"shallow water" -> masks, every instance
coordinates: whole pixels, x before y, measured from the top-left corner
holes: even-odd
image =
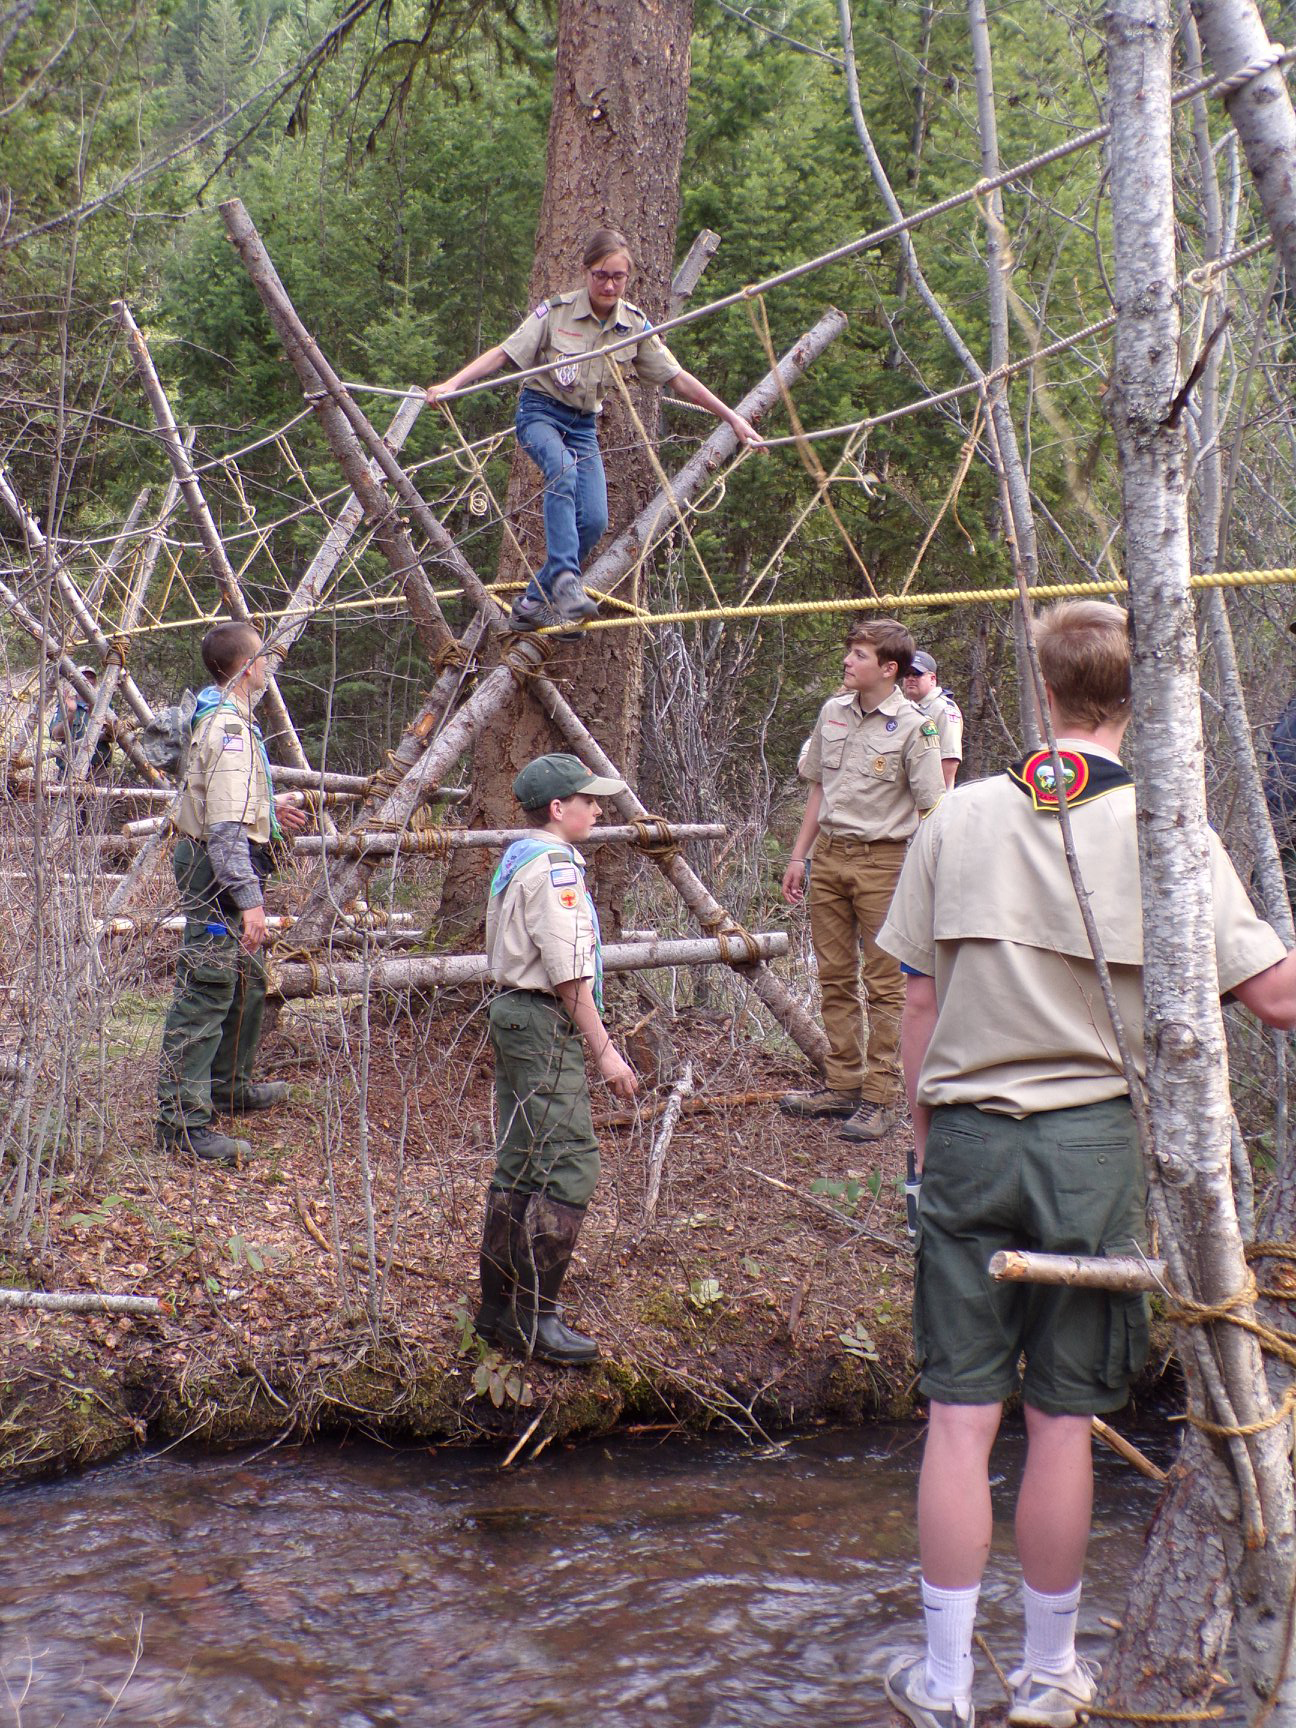
[[[879,1688],[886,1662],[917,1639],[914,1500],[920,1429],[820,1433],[763,1453],[722,1445],[625,1443],[547,1454],[522,1470],[500,1471],[500,1453],[318,1448],[216,1458],[152,1457],[0,1498],[0,1662],[0,1728],[90,1728],[106,1718],[124,1728],[285,1728],[318,1723],[334,1728],[596,1728],[774,1728],[786,1724],[860,1728],[897,1723]],[[1118,1614],[1156,1491],[1099,1447],[1096,1520],[1082,1615],[1082,1649],[1099,1656],[1108,1636],[1099,1616]],[[996,1541],[978,1622],[1005,1668],[1016,1662],[1021,1628],[1011,1553],[1011,1496],[1020,1468],[1021,1438],[1009,1434],[996,1452]],[[978,1703],[1000,1702],[1003,1693],[979,1657]]]

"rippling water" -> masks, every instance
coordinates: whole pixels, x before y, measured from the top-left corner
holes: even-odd
[[[914,1505],[920,1430],[869,1430],[804,1437],[766,1454],[716,1445],[584,1447],[501,1473],[498,1455],[457,1451],[393,1453],[366,1446],[212,1458],[153,1457],[0,1498],[0,1660],[10,1699],[0,1690],[2,1728],[91,1728],[108,1718],[120,1728],[440,1728],[637,1728],[662,1722],[685,1728],[866,1727],[897,1722],[880,1692],[881,1670],[917,1637]],[[1107,1638],[1098,1616],[1118,1613],[1156,1490],[1099,1448],[1096,1526],[1082,1616],[1083,1648],[1097,1655]],[[1011,1494],[1021,1464],[1018,1440],[997,1451],[996,1540],[979,1623],[1004,1667],[1016,1663],[1021,1629],[1011,1548]],[[992,1674],[978,1673],[978,1701],[1002,1698]]]

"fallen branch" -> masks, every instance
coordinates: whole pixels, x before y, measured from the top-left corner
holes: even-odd
[[[786,1086],[775,1090],[758,1090],[718,1095],[706,1095],[690,1097],[681,1101],[680,1114],[690,1116],[719,1110],[775,1101],[786,1095]],[[600,1128],[630,1127],[651,1122],[664,1113],[670,1103],[669,1096],[636,1109],[619,1111],[602,1118],[596,1126]],[[635,1026],[627,1036],[640,1029],[652,1016],[648,1015]]]
[[[654,1141],[650,1157],[644,1215],[644,1229],[650,1227],[655,1217],[666,1153],[674,1134],[685,1096],[692,1091],[693,1067],[688,1062],[665,1103],[661,1128]]]
[[[1095,1414],[1092,1418],[1093,1432],[1119,1456],[1150,1480],[1163,1484],[1167,1479],[1167,1473],[1155,1464],[1142,1452]]]
[[[856,1235],[865,1237],[898,1253],[904,1252],[900,1243],[860,1224],[839,1209],[813,1195],[805,1193],[780,1180],[744,1164],[737,1166],[746,1173],[792,1196],[801,1202],[832,1217]]]
[[[0,1288],[0,1307],[67,1313],[91,1313],[165,1315],[173,1313],[172,1304],[155,1297],[87,1292],[59,1293]]]

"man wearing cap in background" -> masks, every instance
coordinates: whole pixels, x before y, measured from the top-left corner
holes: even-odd
[[[935,722],[939,730],[941,763],[946,789],[952,788],[962,757],[963,717],[960,708],[951,693],[940,686],[935,658],[928,651],[919,650],[914,654],[911,669],[902,681],[904,694],[924,716]]]
[[[58,707],[48,729],[50,739],[63,747],[55,753],[56,766],[64,776],[71,772],[77,746],[85,735],[91,714],[91,707],[70,682],[61,682]],[[111,764],[116,717],[109,709],[86,770],[92,774],[104,770]],[[82,677],[93,687],[97,686],[97,670],[88,664],[76,668]]]
[[[602,812],[596,799],[627,790],[621,780],[596,777],[575,755],[549,754],[528,763],[512,787],[536,834],[509,846],[492,880],[486,918],[486,953],[499,991],[489,1007],[489,1027],[495,1058],[496,1166],[488,1193],[480,1259],[482,1301],[474,1323],[479,1337],[540,1360],[565,1365],[588,1363],[599,1355],[597,1344],[564,1324],[556,1299],[569,1265],[600,1167],[585,1069],[586,1048],[614,1094],[629,1101],[637,1090],[636,1076],[613,1042],[602,1021],[602,963],[597,913],[585,884],[585,862],[576,845],[588,839]]]

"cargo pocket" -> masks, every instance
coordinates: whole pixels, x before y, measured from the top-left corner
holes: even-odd
[[[1115,1390],[1123,1389],[1144,1366],[1149,1356],[1150,1340],[1147,1300],[1141,1293],[1111,1293],[1108,1298],[1106,1359],[1100,1370],[1103,1383]]]

